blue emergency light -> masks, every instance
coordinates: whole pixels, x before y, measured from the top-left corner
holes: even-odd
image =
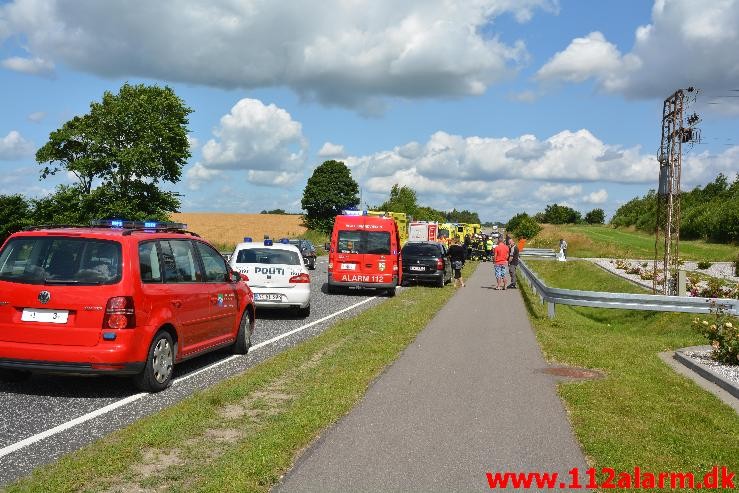
[[[282,238],[281,240],[280,238],[280,243],[285,244],[289,244],[289,239],[287,238]]]
[[[269,239],[265,239],[263,243],[265,247],[266,246],[272,246],[273,244],[273,240]]]
[[[160,221],[135,221],[119,219],[99,219],[91,221],[91,226],[96,227],[121,228],[130,229],[147,229],[151,230],[156,229],[170,229],[185,230],[188,226],[183,223]]]
[[[253,241],[252,238],[253,237],[244,237],[243,240],[245,243],[251,243]]]

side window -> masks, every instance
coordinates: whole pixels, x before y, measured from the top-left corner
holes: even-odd
[[[208,245],[200,242],[194,242],[200,254],[205,271],[205,282],[227,282],[228,278],[228,270],[224,259],[218,252]]]
[[[180,278],[180,282],[197,282],[202,281],[202,276],[190,240],[169,240],[173,255],[176,269]]]
[[[162,281],[162,276],[157,249],[156,246],[158,242],[152,241],[140,243],[138,248],[139,254],[139,260],[141,279],[143,283],[157,283]]]

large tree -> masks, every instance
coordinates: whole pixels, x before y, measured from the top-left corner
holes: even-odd
[[[605,220],[605,211],[600,208],[596,208],[586,213],[584,220],[589,224],[604,224]]]
[[[16,194],[12,195],[0,195],[0,244],[11,234],[21,229],[25,226],[31,224],[30,213],[30,204],[23,196]]]
[[[328,233],[332,230],[335,217],[344,209],[356,206],[359,202],[359,189],[358,185],[351,175],[349,168],[343,162],[332,160],[324,162],[314,170],[305,187],[301,204],[306,213],[305,218],[305,223],[308,228]]]
[[[79,182],[73,187],[60,187],[57,191],[59,200],[52,198],[44,203],[45,210],[66,200],[71,200],[87,206],[80,207],[76,218],[73,210],[60,211],[73,222],[85,222],[94,217],[118,216],[131,219],[162,218],[179,208],[178,194],[160,189],[162,183],[176,183],[181,179],[182,169],[190,155],[187,134],[188,115],[193,111],[168,87],[125,84],[116,94],[106,91],[101,101],[91,103],[89,113],[72,118],[50,134],[49,141],[36,152],[37,163],[42,164],[41,179],[64,171],[73,174]]]
[[[392,186],[389,199],[378,207],[380,211],[402,212],[414,217],[418,214],[416,214],[418,206],[416,192],[410,187],[396,184]]]

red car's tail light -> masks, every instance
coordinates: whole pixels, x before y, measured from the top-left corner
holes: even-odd
[[[135,328],[135,314],[133,297],[114,297],[109,299],[106,307],[105,316],[103,322],[103,328],[118,329]]]
[[[310,282],[310,278],[308,274],[306,273],[302,273],[302,274],[295,276],[291,277],[289,280],[290,283],[308,283]]]

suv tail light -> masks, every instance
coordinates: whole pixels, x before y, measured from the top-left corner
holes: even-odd
[[[444,264],[443,259],[437,259],[437,261],[436,266],[437,270],[443,270],[444,268]]]
[[[106,308],[103,324],[103,329],[123,329],[135,327],[135,314],[133,298],[120,296],[121,297],[114,297],[109,299]]]
[[[289,283],[308,283],[310,282],[310,278],[308,274],[306,273],[301,273],[300,275],[294,276],[289,279]]]

